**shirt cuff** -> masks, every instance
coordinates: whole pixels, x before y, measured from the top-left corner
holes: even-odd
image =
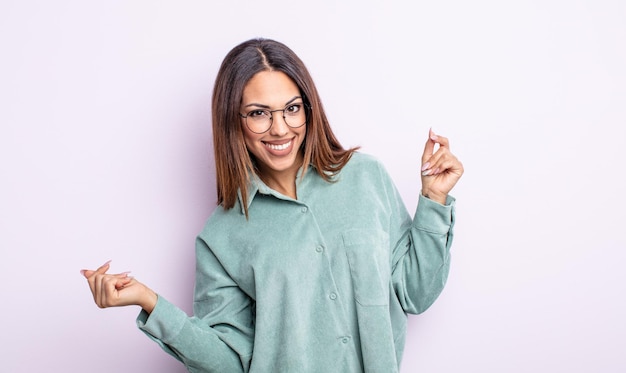
[[[159,340],[167,344],[178,336],[189,316],[183,311],[159,295],[153,311],[149,314],[143,310],[138,314],[136,321],[138,328],[150,336],[154,339]]]
[[[445,205],[439,203],[427,198],[420,194],[419,197],[418,204],[413,222],[415,227],[418,229],[434,233],[444,234],[448,233],[453,225],[454,219],[454,211],[456,199],[448,194]]]

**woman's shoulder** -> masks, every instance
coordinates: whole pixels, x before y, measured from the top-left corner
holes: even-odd
[[[375,156],[370,154],[357,151],[353,153],[351,158],[344,168],[344,170],[351,172],[368,173],[374,173],[378,175],[382,172],[382,173],[386,173],[385,168],[382,162]]]
[[[375,156],[367,153],[355,152],[350,160],[342,171],[345,177],[349,179],[357,179],[362,182],[371,183],[378,185],[381,183],[385,185],[392,184],[393,182],[389,173],[383,162]]]
[[[382,165],[379,159],[372,155],[368,153],[364,153],[359,151],[355,151],[352,155],[350,160],[347,165],[359,167],[381,167]]]
[[[221,204],[216,206],[215,208],[206,220],[202,230],[200,236],[210,235],[213,236],[224,233],[226,235],[230,234],[233,230],[236,231],[245,221],[245,215],[242,211],[238,200],[237,203],[231,209],[225,209]]]

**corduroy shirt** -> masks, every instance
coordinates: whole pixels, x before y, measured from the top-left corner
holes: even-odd
[[[454,217],[454,199],[450,196],[444,206],[421,196],[413,220],[409,215],[397,190],[381,163],[369,155],[355,153],[333,182],[325,182],[310,165],[304,176],[297,174],[297,201],[276,192],[256,178],[250,184],[248,199],[249,219],[245,218],[241,197],[233,209],[217,207],[196,240],[196,283],[194,293],[194,315],[190,316],[160,296],[152,313],[141,312],[137,319],[138,327],[168,352],[185,364],[189,372],[254,372],[259,373],[298,372],[362,372],[393,373],[399,370],[406,335],[407,313],[417,314],[426,310],[440,294],[448,277]]]

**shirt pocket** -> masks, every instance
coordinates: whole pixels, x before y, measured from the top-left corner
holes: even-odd
[[[350,269],[355,299],[361,306],[386,306],[389,302],[390,266],[389,251],[389,238],[387,233],[379,230],[373,231],[357,229],[353,229],[343,233],[342,238]]]

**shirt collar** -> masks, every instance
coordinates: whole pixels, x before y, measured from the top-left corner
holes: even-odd
[[[261,180],[256,173],[250,171],[250,180],[247,186],[247,205],[244,209],[243,197],[242,199],[241,189],[238,190],[238,197],[241,208],[241,213],[245,215],[245,209],[249,209],[253,200],[258,193],[268,195],[272,195],[280,199],[291,200],[291,199],[272,189]],[[300,168],[297,173],[296,182],[297,185],[301,185],[301,178],[302,168]],[[306,179],[310,174],[315,172],[313,165],[309,165],[305,177]]]

